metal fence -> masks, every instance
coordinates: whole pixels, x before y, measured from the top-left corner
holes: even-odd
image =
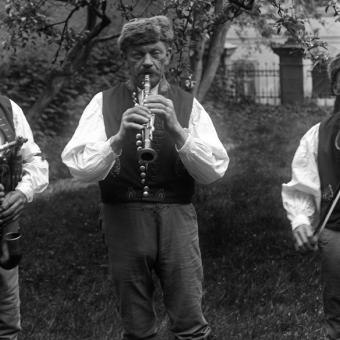
[[[277,105],[281,104],[280,75],[279,64],[264,65],[266,66],[257,69],[254,64],[241,62],[235,64],[222,67],[217,77],[222,96],[229,102],[251,102],[264,104]],[[300,101],[313,101],[320,105],[332,105],[334,98],[331,94],[327,70],[325,66],[317,66],[305,71],[304,76],[304,92]]]
[[[220,79],[221,85],[223,89],[223,94],[228,101],[233,102],[254,102],[258,103],[276,105],[280,104],[280,82],[279,65],[270,67],[266,66],[264,68],[258,69],[249,64],[242,67],[228,66],[221,70]]]

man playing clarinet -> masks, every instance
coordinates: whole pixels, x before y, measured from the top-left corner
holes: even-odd
[[[121,339],[157,339],[157,329],[153,298],[154,292],[153,272],[159,277],[163,291],[164,301],[170,321],[170,328],[176,339],[208,339],[211,330],[203,315],[201,305],[203,272],[199,246],[196,213],[192,203],[195,181],[206,184],[212,183],[223,176],[229,163],[228,155],[217,135],[209,115],[192,95],[168,83],[165,77],[165,68],[169,63],[174,32],[167,17],[158,16],[128,21],[123,27],[118,43],[129,70],[129,81],[96,95],[85,109],[73,137],[63,151],[62,158],[75,178],[89,182],[99,182],[102,201],[102,221],[109,252],[110,267],[118,297],[123,330]],[[151,147],[145,145],[151,138]]]
[[[0,96],[0,239],[1,243],[0,254],[0,340],[16,340],[21,328],[20,323],[20,307],[18,273],[18,265],[19,255],[12,246],[13,242],[18,242],[19,232],[18,218],[27,202],[31,202],[35,193],[43,191],[48,186],[48,162],[41,157],[41,152],[38,146],[34,141],[31,129],[20,107],[5,96]],[[14,235],[13,239],[8,236]]]
[[[340,339],[340,203],[338,202],[331,214],[329,208],[334,202],[340,183],[340,108],[336,103],[333,115],[311,128],[302,138],[292,163],[292,180],[287,184],[283,184],[282,189],[283,204],[292,226],[296,248],[305,251],[312,251],[320,249],[322,261],[323,299],[326,329],[327,334],[329,339]],[[337,103],[340,95],[340,54],[329,63],[329,72],[332,90],[337,97]],[[324,230],[319,228],[325,224]]]

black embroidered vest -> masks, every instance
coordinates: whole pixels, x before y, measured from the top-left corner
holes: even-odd
[[[6,192],[14,190],[21,178],[22,174],[22,158],[20,154],[16,154],[12,151],[7,151],[6,153],[0,155],[0,181],[4,186]],[[12,107],[9,99],[4,96],[0,96],[0,129],[4,135],[5,139],[5,143],[14,141],[16,137],[13,119]]]
[[[10,101],[7,97],[3,96],[0,95],[0,129],[3,133],[7,142],[12,142],[15,138],[15,133],[13,120],[13,116],[12,107]]]
[[[192,200],[195,185],[194,180],[186,170],[179,157],[175,145],[165,129],[162,119],[156,115],[152,146],[158,155],[155,161],[149,164],[146,173],[145,185],[141,183],[141,173],[136,150],[136,131],[129,131],[123,144],[121,156],[116,161],[108,176],[104,180],[99,182],[103,203],[140,202],[186,203]],[[115,135],[119,130],[122,114],[134,105],[131,91],[126,84],[122,84],[103,92],[103,114],[106,133],[108,137]],[[173,101],[178,120],[182,127],[188,127],[189,120],[192,108],[193,96],[177,87],[169,86],[165,92],[161,94]],[[146,184],[150,188],[148,197],[143,197],[143,188]]]
[[[320,218],[324,219],[328,207],[335,195],[336,189],[340,182],[340,151],[336,148],[335,143],[337,135],[340,130],[340,112],[337,113],[328,118],[321,123],[319,129],[318,158],[317,160],[321,185],[321,211]],[[340,230],[340,202],[338,202],[326,226],[327,228],[332,229]],[[340,143],[340,137],[338,142]]]

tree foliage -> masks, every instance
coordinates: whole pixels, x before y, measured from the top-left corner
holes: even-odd
[[[57,44],[58,48],[53,62],[55,62],[59,56],[59,52],[63,50],[67,52],[79,41],[83,41],[90,38],[97,18],[99,18],[103,21],[102,25],[108,25],[110,22],[109,18],[105,15],[106,1],[98,0],[86,0],[54,1],[54,6],[58,6],[62,5],[67,11],[67,15],[63,20],[55,22],[48,12],[47,7],[48,2],[45,0],[32,0],[28,1],[12,0],[6,0],[5,10],[7,15],[3,18],[3,24],[10,33],[9,37],[5,43],[5,47],[15,49],[25,47],[29,41],[35,44],[37,39],[43,37],[49,44]],[[82,9],[88,10],[88,19],[83,30],[77,32],[70,24],[75,13]],[[63,59],[58,62],[62,63]]]
[[[111,21],[106,13],[106,1],[100,0],[82,0],[54,1],[55,6],[60,4],[64,6],[67,13],[66,17],[62,21],[53,22],[46,9],[47,4],[47,0],[32,0],[28,1],[12,0],[7,0],[5,9],[7,14],[3,21],[3,25],[8,29],[9,37],[5,43],[4,47],[11,48],[15,51],[19,48],[24,48],[29,43],[36,45],[41,39],[47,42],[54,51],[50,72],[46,76],[46,88],[32,107],[28,114],[32,119],[48,105],[59,92],[64,85],[67,79],[79,71],[85,64],[94,45],[106,37],[99,37],[101,32],[109,25]],[[71,25],[73,16],[80,10],[84,10],[86,14],[86,19],[81,30],[77,30]]]
[[[175,44],[175,52],[174,67],[171,69],[175,77],[184,79],[185,83],[190,87],[194,87],[194,92],[200,100],[204,97],[210,86],[216,73],[224,47],[225,35],[230,25],[231,21],[245,11],[250,12],[255,1],[234,1],[224,2],[223,0],[209,1],[205,0],[195,1],[181,1],[174,0],[168,1],[163,11],[163,13],[172,15],[173,19],[176,39]]]
[[[319,37],[317,33],[308,31],[306,27],[310,18],[313,17],[318,19],[322,19],[322,15],[317,9],[321,7],[323,10],[323,16],[332,11],[335,21],[340,21],[340,11],[339,13],[340,4],[337,0],[325,1],[315,0],[311,1],[307,0],[299,0],[291,1],[291,6],[283,6],[281,2],[276,0],[271,0],[270,2],[273,8],[277,11],[277,15],[275,19],[274,27],[279,35],[283,29],[288,36],[292,37],[305,51],[305,55],[309,56],[315,61],[328,59],[327,45]]]
[[[110,2],[123,20],[159,14],[165,14],[172,18],[175,31],[174,57],[169,73],[169,77],[191,89],[200,100],[204,98],[215,76],[224,48],[226,34],[232,23],[236,21],[240,27],[252,25],[258,28],[262,35],[267,38],[273,34],[284,34],[293,38],[313,58],[324,58],[327,53],[326,47],[316,34],[310,32],[305,28],[310,16],[319,17],[318,6],[323,6],[323,11],[334,16],[335,21],[340,21],[340,1],[276,0],[169,0],[165,1],[147,0],[115,0]],[[114,22],[107,9],[109,1],[104,0],[5,0],[5,12],[0,17],[0,24],[9,34],[3,46],[15,52],[29,45],[38,46],[41,41],[46,42],[53,52],[50,61],[50,71],[46,76],[46,87],[30,110],[29,115],[33,118],[46,107],[67,83],[69,78],[83,70],[95,46],[99,43],[118,38],[120,26],[115,30],[107,32]],[[53,8],[62,8],[64,15],[60,20],[53,15]]]

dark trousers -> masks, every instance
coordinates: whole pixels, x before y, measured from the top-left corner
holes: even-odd
[[[125,340],[140,339],[156,339],[157,330],[153,297],[154,293],[153,271],[159,277],[163,292],[165,305],[169,316],[171,330],[177,339],[206,339],[210,333],[210,329],[202,313],[201,307],[203,271],[199,246],[197,222],[195,208],[190,204],[186,205],[174,204],[152,204],[130,203],[115,205],[104,205],[102,210],[103,226],[109,251],[109,258],[112,274],[119,300],[119,309],[124,330],[121,338]]]
[[[19,296],[18,271],[18,266],[13,269],[9,270],[5,270],[0,267],[0,340],[16,340],[18,334],[20,330],[20,312],[19,307],[20,303]]]
[[[18,271],[18,267],[8,270],[6,270],[0,267],[0,340],[16,340],[21,328],[20,325],[20,305],[19,292]],[[18,231],[19,227],[17,220],[4,227],[3,233],[12,231],[13,232]],[[2,257],[2,251],[0,251],[1,255]]]
[[[323,293],[323,297],[325,320],[327,334],[330,339],[340,339],[340,231],[334,231],[326,228],[320,236],[319,247],[321,251],[322,271]]]

